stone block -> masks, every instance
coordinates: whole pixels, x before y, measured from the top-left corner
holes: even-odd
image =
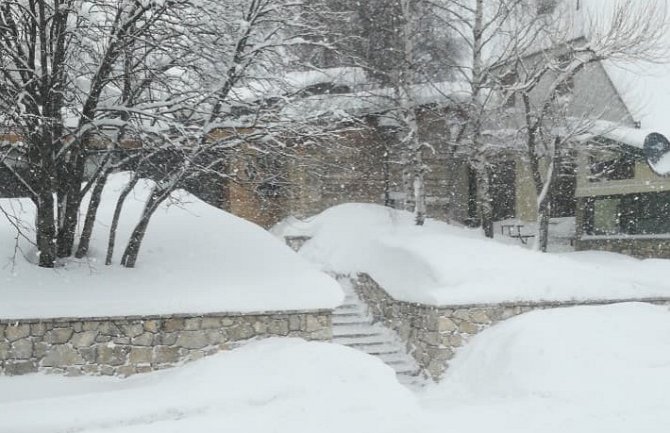
[[[149,332],[145,332],[131,339],[131,343],[134,345],[141,346],[150,346],[153,344],[154,338],[154,334],[153,334]]]
[[[98,330],[101,335],[110,336],[115,337],[113,336],[118,336],[122,335],[122,332],[118,326],[114,323],[109,321],[99,322]]]
[[[486,311],[482,309],[475,309],[477,310],[472,310],[470,316],[473,323],[480,324],[487,324],[491,322],[491,320],[488,316]]]
[[[112,366],[117,366],[126,364],[128,352],[130,351],[130,348],[126,346],[116,346],[102,345],[97,347],[97,357],[96,361],[98,364]]]
[[[184,331],[180,332],[177,338],[176,346],[182,347],[188,349],[200,349],[205,347],[209,344],[208,341],[207,336],[204,332],[195,330],[193,331]]]
[[[268,334],[285,336],[289,333],[289,324],[287,319],[278,319],[272,320],[268,325],[267,330]],[[307,332],[317,331],[317,329],[312,330]],[[257,334],[261,334],[261,332],[257,332]],[[322,327],[320,326],[317,328],[319,329]]]
[[[159,346],[154,348],[152,362],[157,364],[174,363],[178,362],[180,359],[179,351],[177,347]]]
[[[99,366],[95,364],[91,364],[87,365],[83,365],[81,368],[82,372],[87,375],[97,375],[100,373],[99,368]]]
[[[94,343],[96,338],[98,334],[97,331],[85,331],[78,333],[76,333],[71,337],[70,342],[73,346],[77,348],[86,347],[90,347]]]
[[[98,343],[108,343],[112,341],[113,337],[108,335],[98,334],[95,339],[95,342]]]
[[[4,360],[9,358],[10,344],[9,342],[5,341],[0,341],[0,360]]]
[[[202,322],[201,318],[188,318],[184,320],[184,329],[187,330],[197,330],[201,328],[201,324]]]
[[[99,329],[99,327],[100,323],[96,321],[85,321],[87,322],[83,322],[82,331],[95,331]]]
[[[54,329],[47,331],[43,337],[43,341],[50,344],[63,344],[69,341],[74,331],[70,328],[54,328]]]
[[[34,361],[26,360],[28,361],[7,361],[4,366],[5,374],[12,376],[15,375],[22,375],[37,372],[37,366]]]
[[[115,336],[117,337],[112,337],[111,340],[115,345],[129,345],[131,341],[130,337],[124,336]]]
[[[42,322],[38,322],[40,323],[35,323],[30,325],[31,329],[30,333],[31,333],[32,336],[43,336],[46,332],[46,324]]]
[[[129,376],[137,373],[137,371],[135,367],[131,365],[126,365],[124,366],[118,367],[116,371],[116,375],[123,377],[127,377]]]
[[[25,338],[23,339],[17,340],[11,343],[11,348],[9,354],[10,359],[31,359],[33,356],[33,341],[29,338]]]
[[[268,330],[270,329],[268,323],[261,319],[259,319],[253,323],[254,332],[256,335],[263,334],[268,333],[266,332],[274,333],[276,333],[275,332]]]
[[[174,345],[176,342],[178,337],[178,333],[177,332],[174,332],[170,333],[161,333],[157,334],[157,336],[156,340],[158,344],[165,345]]]
[[[133,365],[144,364],[150,364],[152,361],[153,353],[153,349],[149,347],[133,347],[130,351],[128,358],[129,363]]]
[[[49,349],[44,357],[41,361],[41,366],[48,367],[68,367],[68,366],[84,364],[84,360],[80,354],[72,347],[64,345],[57,345],[49,348]]]
[[[451,347],[460,347],[463,343],[463,339],[461,335],[457,334],[450,334],[442,337],[442,343],[444,346]]]
[[[153,319],[144,321],[144,327],[145,331],[153,333],[157,333],[159,331],[161,324],[160,320],[156,320]]]
[[[50,345],[44,342],[36,342],[35,344],[34,342],[33,353],[34,357],[39,359],[40,358],[46,355],[50,347]]]
[[[87,364],[92,364],[96,362],[97,354],[97,348],[93,346],[89,347],[83,347],[78,349],[78,351]]]
[[[71,377],[75,377],[83,375],[82,374],[82,368],[80,367],[76,367],[72,366],[74,367],[68,367],[65,372],[65,376]]]
[[[471,322],[467,321],[462,321],[458,326],[458,328],[459,332],[468,334],[473,335],[480,331],[479,330],[478,326]]]
[[[6,326],[8,327],[5,330],[5,338],[10,342],[14,341],[19,339],[28,337],[30,334],[30,324],[19,324],[15,326],[13,325]]]
[[[222,332],[220,330],[210,329],[206,331],[205,330],[205,334],[209,345],[217,345],[222,342],[226,339]]]
[[[103,365],[99,367],[99,374],[107,376],[112,376],[116,374],[116,368],[112,366],[107,365]]]
[[[166,332],[171,332],[183,330],[185,326],[184,319],[180,318],[171,318],[164,321],[163,326],[163,330]]]
[[[221,321],[219,318],[215,317],[204,317],[202,320],[201,324],[201,328],[204,329],[217,329],[221,328]]]
[[[446,317],[440,317],[438,323],[438,328],[440,332],[453,332],[457,330],[457,326],[450,318]]]
[[[143,333],[144,331],[144,324],[140,323],[129,323],[131,324],[127,324],[121,325],[121,328],[125,336],[132,338],[137,336]]]
[[[316,331],[322,328],[323,325],[322,325],[318,319],[318,317],[314,315],[310,314],[306,315],[305,327],[304,331],[311,332]]]
[[[234,341],[248,339],[254,336],[255,332],[253,328],[254,327],[247,323],[240,323],[239,325],[231,327],[228,331],[229,338]]]
[[[153,369],[150,365],[138,365],[136,368],[137,374],[148,373],[154,370]]]
[[[292,331],[297,331],[301,329],[301,323],[300,316],[296,315],[292,315],[288,317],[289,325],[289,330]]]
[[[455,311],[454,310],[453,317],[458,319],[460,320],[467,321],[471,320],[470,319],[470,315],[468,310],[466,309],[459,309]]]

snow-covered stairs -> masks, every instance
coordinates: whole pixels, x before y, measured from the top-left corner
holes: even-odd
[[[423,382],[420,369],[415,360],[404,349],[405,345],[393,331],[377,323],[373,323],[372,317],[368,314],[366,305],[355,293],[351,280],[344,276],[336,276],[346,295],[344,304],[334,310],[333,317],[333,342],[347,346],[377,357],[394,369],[400,382],[409,386],[420,386]]]

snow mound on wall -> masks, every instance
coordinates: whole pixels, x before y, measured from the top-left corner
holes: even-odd
[[[612,390],[614,397],[627,399],[643,390],[652,391],[670,387],[670,313],[667,307],[638,303],[623,303],[606,306],[584,306],[531,312],[502,322],[474,337],[454,358],[440,387],[452,393],[475,398],[515,398],[531,396],[569,398],[606,398]]]
[[[376,358],[342,346],[324,343],[310,343],[295,339],[269,339],[193,362],[181,368],[132,377],[124,380],[100,377],[73,378],[39,375],[0,378],[0,413],[4,414],[0,432],[52,433],[78,431],[143,432],[221,432],[226,431],[249,432],[335,432],[360,431],[361,425],[368,431],[398,432],[407,431],[410,425],[417,425],[418,402],[411,392],[397,382],[394,371]]]
[[[336,281],[315,269],[262,228],[207,204],[185,191],[177,191],[156,212],[152,218],[135,269],[104,265],[108,232],[117,197],[128,181],[127,173],[111,176],[105,188],[91,244],[90,257],[80,261],[71,261],[56,270],[42,269],[28,262],[22,254],[31,255],[31,245],[19,238],[21,251],[13,260],[16,231],[3,216],[0,220],[0,319],[82,316],[104,316],[185,313],[232,312],[333,308],[341,302],[343,295]],[[153,182],[141,181],[127,198],[117,237],[114,263],[118,263],[128,238],[141,213]],[[30,200],[0,199],[0,207],[28,224],[34,220],[34,208]]]
[[[441,383],[431,387],[422,397],[427,408],[437,410],[456,425],[463,423],[469,428],[460,431],[489,431],[494,426],[497,431],[590,432],[665,431],[670,424],[670,402],[666,396],[670,385],[670,312],[668,308],[639,303],[625,303],[607,306],[574,307],[531,312],[502,322],[473,337],[468,344],[458,351]]]
[[[369,204],[346,204],[333,207],[308,220],[300,222],[286,222],[276,227],[275,235],[297,234],[313,236],[300,251],[301,255],[325,269],[343,273],[366,272],[398,300],[439,305],[455,305],[527,301],[553,301],[645,298],[670,295],[670,260],[639,260],[613,253],[595,252],[556,254],[544,254],[483,238],[479,231],[454,226],[430,219],[423,227],[414,226],[412,213]]]

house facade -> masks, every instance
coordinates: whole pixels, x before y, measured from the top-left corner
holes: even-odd
[[[638,152],[631,152],[631,147],[608,136],[607,128],[596,131],[595,125],[594,132],[578,136],[570,143],[569,152],[558,165],[560,170],[552,196],[552,217],[575,218],[574,246],[577,250],[599,249],[646,257],[670,257],[670,180],[654,173]],[[268,227],[287,216],[308,217],[335,205],[347,202],[367,202],[397,207],[403,200],[401,167],[393,143],[397,142],[396,130],[384,120],[385,113],[366,112],[362,117],[363,121],[339,134],[337,142],[304,147],[300,156],[282,166],[287,181],[275,197],[251,197],[242,185],[227,189],[231,211]],[[441,105],[433,101],[418,112],[421,137],[432,149],[425,153],[428,217],[474,225],[478,219],[476,184],[468,159],[452,147],[457,107],[446,101]],[[573,78],[569,90],[569,117],[594,119],[593,124],[607,123],[620,130],[634,130],[639,127],[602,64],[593,62]],[[537,196],[525,153],[507,145],[492,163],[491,191],[494,219],[499,220],[513,219],[531,223],[537,219]],[[507,118],[507,128],[521,129],[520,121],[512,115]],[[544,91],[542,82],[537,92]]]

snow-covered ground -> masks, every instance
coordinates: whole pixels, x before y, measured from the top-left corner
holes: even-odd
[[[322,433],[335,432],[500,432],[623,432],[665,433],[670,425],[670,400],[666,397],[670,384],[670,313],[667,308],[634,303],[595,307],[580,307],[532,312],[501,323],[479,334],[457,353],[443,381],[414,394],[397,382],[393,371],[377,359],[343,346],[288,339],[264,340],[175,369],[120,379],[97,377],[72,378],[38,375],[0,378],[0,433],[79,432],[83,433],[262,432]]]
[[[104,265],[109,227],[118,195],[128,180],[128,174],[118,174],[111,177],[105,189],[91,245],[90,257],[80,261],[70,261],[63,267],[52,270],[39,268],[30,262],[35,249],[24,239],[19,237],[20,249],[15,256],[16,230],[4,216],[0,215],[0,319],[81,316],[146,315],[167,313],[248,312],[253,311],[331,308],[338,305],[344,297],[336,281],[315,269],[260,227],[215,208],[183,191],[174,192],[172,200],[161,206],[153,216],[135,269]],[[151,186],[151,181],[141,181],[128,197],[119,226],[114,263],[118,263],[130,233],[138,220]],[[0,207],[26,225],[27,236],[33,237],[34,206],[29,200],[0,199]]]
[[[301,249],[300,254],[324,269],[344,273],[367,272],[396,299],[438,305],[489,303],[524,301],[558,301],[670,297],[670,261],[658,259],[639,260],[618,254],[605,252],[578,252],[559,254],[545,254],[483,238],[480,232],[430,220],[422,227],[414,226],[412,214],[370,204],[345,204],[331,208],[305,222],[291,219],[281,223],[272,230],[277,235],[305,235],[313,237]]]
[[[427,390],[421,401],[427,409],[449,421],[460,432],[602,432],[661,432],[670,429],[670,399],[666,396],[670,385],[670,314],[667,308],[637,303],[627,303],[600,307],[579,307],[531,312],[500,323],[476,336],[457,353],[443,381]]]

